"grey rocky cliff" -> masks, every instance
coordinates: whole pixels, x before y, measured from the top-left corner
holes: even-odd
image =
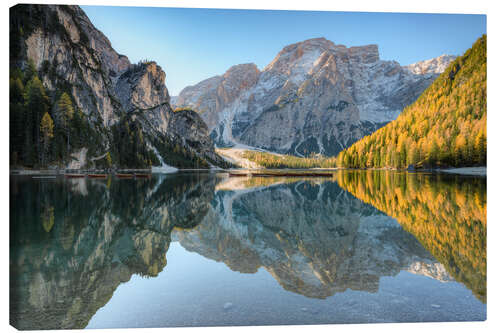
[[[170,97],[167,89],[165,85],[165,81],[166,73],[154,62],[146,62],[135,65],[132,65],[116,79],[115,92],[125,112],[132,112],[138,109],[146,109],[165,104],[170,102]]]
[[[242,64],[234,66],[229,69],[221,76],[216,76],[203,81],[192,87],[187,87],[183,90],[181,95],[176,99],[176,105],[189,105],[203,116],[202,117],[210,128],[214,128],[218,122],[217,114],[223,110],[238,98],[241,93],[255,85],[259,79],[260,72],[255,64]],[[190,101],[196,101],[191,104]]]
[[[176,106],[194,108],[206,122],[217,144],[223,146],[242,144],[266,149],[277,152],[303,156],[315,153],[334,155],[362,137],[372,132],[387,122],[395,119],[405,106],[413,102],[437,76],[455,58],[447,56],[423,64],[404,67],[393,61],[380,60],[377,44],[350,48],[322,38],[316,38],[287,46],[260,72],[254,64],[234,66],[223,75],[210,78],[181,91],[175,102]],[[232,83],[232,89],[227,85]]]
[[[137,65],[133,65],[116,79],[115,91],[123,110],[125,110],[126,116],[138,121],[146,131],[153,139],[149,144],[154,145],[154,138],[161,138],[166,137],[172,145],[179,145],[193,154],[213,165],[219,166],[224,164],[222,158],[215,153],[214,147],[206,124],[198,114],[189,110],[174,112],[170,105],[170,97],[165,84],[165,72],[154,62],[145,62]],[[168,162],[168,158],[163,158]],[[157,147],[160,152],[162,149]]]
[[[50,90],[56,90],[59,86],[67,84],[71,86],[71,92],[78,107],[85,113],[96,119],[100,117],[106,127],[118,121],[119,113],[113,102],[114,95],[112,77],[117,74],[129,68],[130,64],[128,58],[115,52],[107,38],[93,26],[83,11],[77,6],[62,6],[48,5],[44,6],[28,5],[19,5],[11,9],[11,25],[31,26],[32,31],[24,31],[24,42],[20,43],[19,53],[11,57],[11,66],[26,67],[28,60],[32,60],[41,74],[42,83]]]
[[[77,108],[87,115],[92,127],[99,133],[99,148],[96,154],[100,155],[109,150],[113,139],[110,135],[110,129],[124,120],[138,118],[145,136],[146,146],[156,148],[168,165],[170,157],[166,153],[171,147],[178,146],[190,156],[196,156],[208,164],[221,165],[224,161],[215,154],[213,145],[202,119],[195,115],[175,114],[170,106],[170,98],[165,83],[165,72],[154,62],[131,64],[127,57],[116,52],[104,34],[95,28],[79,6],[38,5],[17,5],[11,9],[11,30],[17,31],[11,48],[10,67],[27,68],[29,60],[33,61],[40,77],[51,98],[55,99],[60,91],[69,91]],[[194,130],[195,134],[187,140],[182,136]],[[189,123],[189,127],[181,126]]]

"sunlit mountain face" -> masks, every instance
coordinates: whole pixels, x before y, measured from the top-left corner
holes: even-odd
[[[196,288],[181,295],[186,301],[210,303],[212,294],[206,293],[216,282],[215,277],[234,285],[255,283],[255,298],[277,294],[281,305],[291,297],[301,310],[304,302],[313,302],[319,310],[315,322],[364,322],[376,315],[383,321],[480,320],[485,318],[486,286],[486,193],[485,178],[438,177],[425,175],[343,171],[328,179],[271,177],[261,178],[229,177],[219,174],[182,173],[145,179],[34,179],[18,176],[11,178],[10,199],[10,323],[19,329],[55,329],[99,327],[98,312],[113,311],[116,297],[129,297],[121,286],[134,289],[138,278],[145,283],[151,281],[144,293],[160,295],[165,291],[179,289],[182,280],[194,281]],[[352,319],[327,318],[333,303],[340,308],[347,306],[342,295],[356,292],[363,301],[386,294],[386,278],[401,282],[399,308],[411,300],[423,305],[426,295],[410,295],[416,287],[408,276],[419,281],[419,287],[438,284],[440,289],[433,295],[444,304],[459,304],[451,316],[427,304],[425,308],[415,308],[416,317],[395,313],[387,317],[376,312],[360,315],[352,312]],[[232,323],[230,313],[226,311],[232,303],[219,314],[203,307],[198,321],[184,324],[165,319],[156,326],[189,326]],[[172,241],[178,243],[186,258],[196,257],[203,261],[203,269],[193,262],[183,262],[185,269],[170,268],[167,258]],[[150,316],[155,315],[154,303],[164,302],[174,314],[182,299],[155,296],[147,310]],[[280,323],[287,319],[278,313],[276,319],[250,318],[254,324]],[[307,323],[311,314],[304,310],[294,320]],[[277,283],[260,286],[256,281],[269,277]],[[153,281],[162,281],[161,290],[154,290]],[[128,301],[141,303],[140,295]],[[216,294],[225,295],[223,289]]]

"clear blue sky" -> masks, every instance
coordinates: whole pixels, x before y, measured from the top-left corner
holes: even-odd
[[[108,37],[117,52],[126,55],[135,63],[142,59],[155,60],[166,73],[166,85],[171,95],[177,95],[182,88],[212,76],[222,74],[232,65],[253,62],[262,70],[284,46],[311,38],[324,37],[336,43],[351,46],[378,44],[381,60],[395,60],[404,65],[446,54],[460,55],[471,46],[476,39],[486,32],[486,15],[469,15],[333,12],[232,10],[133,7],[81,6],[94,25]]]

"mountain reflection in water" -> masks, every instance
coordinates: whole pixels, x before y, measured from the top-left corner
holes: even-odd
[[[10,316],[12,325],[20,329],[85,328],[99,308],[106,305],[119,285],[130,280],[132,275],[155,277],[168,267],[165,255],[172,241],[178,241],[185,249],[226,265],[233,271],[252,274],[264,267],[285,290],[312,298],[323,299],[349,289],[376,293],[382,276],[395,276],[402,270],[444,281],[459,280],[484,303],[486,286],[485,271],[486,190],[485,179],[448,177],[441,178],[407,175],[404,183],[398,178],[383,182],[373,173],[358,174],[343,171],[331,179],[241,178],[224,178],[220,175],[185,173],[134,180],[66,179],[46,180],[17,176],[11,177],[10,199]],[[417,204],[401,206],[401,199],[416,200],[414,196],[406,197],[410,189],[419,193]],[[397,200],[388,206],[379,204],[384,200],[396,196]],[[446,208],[438,212],[432,209],[435,202]]]

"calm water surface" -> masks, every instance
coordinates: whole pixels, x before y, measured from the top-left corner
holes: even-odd
[[[155,176],[150,179],[35,179],[25,176],[10,176],[10,324],[21,329],[95,328],[292,324],[446,321],[474,321],[486,319],[486,178],[388,172],[342,171],[327,179],[275,178],[225,178],[222,174],[188,173]]]

